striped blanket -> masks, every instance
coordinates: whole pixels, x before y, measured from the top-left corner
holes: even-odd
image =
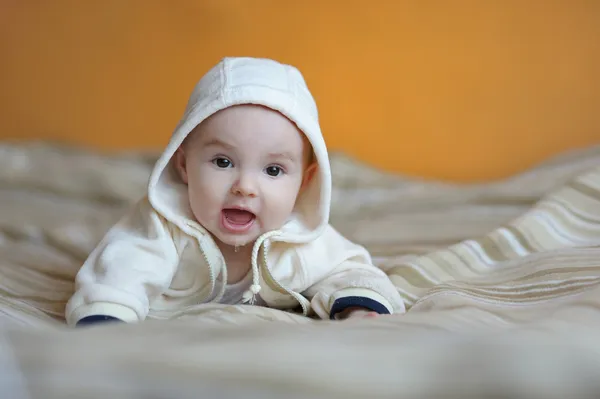
[[[167,322],[151,320],[139,325],[106,326],[69,332],[64,325],[63,308],[73,289],[73,277],[89,251],[129,205],[141,195],[156,154],[133,153],[108,155],[43,143],[19,144],[4,143],[0,148],[0,388],[2,398],[189,398],[221,396],[231,398],[309,397],[314,398],[567,398],[600,397],[600,146],[563,154],[507,180],[479,184],[453,184],[409,178],[377,171],[340,154],[333,154],[334,196],[331,223],[345,235],[369,248],[378,266],[387,272],[408,304],[408,313],[362,321],[317,321],[289,313],[260,307],[209,305],[186,309],[177,319]]]

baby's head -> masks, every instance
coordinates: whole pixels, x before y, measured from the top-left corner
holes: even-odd
[[[210,69],[197,83],[189,98],[184,114],[151,172],[148,184],[148,200],[158,213],[184,231],[189,233],[201,227],[211,233],[221,248],[254,243],[263,233],[277,231],[276,238],[270,235],[262,237],[274,241],[308,243],[326,231],[329,221],[332,186],[328,152],[319,122],[319,115],[316,103],[301,73],[297,68],[268,59],[245,57],[226,57]]]
[[[186,184],[192,213],[199,223],[219,241],[226,245],[237,246],[252,242],[265,232],[279,229],[288,219],[292,213],[298,197],[313,176],[317,168],[311,145],[306,137],[294,123],[280,113],[264,106],[247,104],[228,107],[212,115],[201,123],[191,132],[175,154],[174,164],[182,181]]]

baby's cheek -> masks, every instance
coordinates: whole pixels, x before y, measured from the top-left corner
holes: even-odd
[[[203,201],[210,202],[223,202],[227,195],[231,187],[228,183],[227,179],[223,177],[219,178],[210,174],[205,174],[202,178],[197,181],[193,188],[195,196]]]
[[[270,203],[267,208],[274,223],[281,225],[287,220],[293,211],[296,200],[296,196],[288,191],[282,190],[279,195],[278,195],[270,201]]]
[[[221,190],[214,186],[213,189],[209,189],[206,185],[200,184],[198,185],[189,185],[188,190],[190,205],[197,219],[201,222],[207,222],[216,217],[214,214],[220,212],[223,202],[223,196],[220,194]]]

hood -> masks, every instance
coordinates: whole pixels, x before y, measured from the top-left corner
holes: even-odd
[[[308,242],[320,235],[328,223],[331,194],[331,173],[327,149],[319,125],[317,107],[302,75],[295,67],[267,59],[241,57],[237,58],[224,58],[204,75],[196,85],[189,99],[183,116],[174,131],[165,149],[156,163],[151,173],[148,186],[148,199],[157,212],[188,234],[193,230],[197,233],[208,234],[194,219],[188,202],[187,188],[180,180],[173,165],[173,156],[188,134],[206,118],[218,111],[234,105],[247,104],[261,105],[279,112],[295,123],[306,136],[311,144],[318,166],[318,170],[309,184],[299,196],[292,216],[273,238],[279,241],[294,243]]]

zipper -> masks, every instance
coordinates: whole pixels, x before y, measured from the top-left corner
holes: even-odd
[[[207,297],[202,298],[199,304],[203,304],[206,299],[212,295],[215,289],[216,278],[214,272],[212,264],[207,253],[205,244],[206,236],[203,236],[199,242],[200,249],[207,265],[209,269],[209,273],[211,282],[211,290]],[[217,296],[218,298],[218,293]]]

